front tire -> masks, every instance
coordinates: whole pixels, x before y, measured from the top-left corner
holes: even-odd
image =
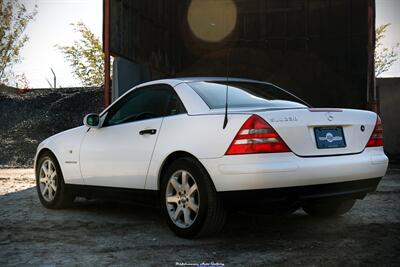
[[[40,155],[37,163],[37,167],[35,171],[36,179],[36,185],[38,194],[40,201],[44,207],[51,209],[59,209],[67,207],[74,201],[74,197],[67,189],[65,185],[62,172],[58,162],[54,155],[50,152],[46,151]]]
[[[322,202],[312,202],[307,204],[303,206],[303,210],[308,214],[314,217],[334,217],[342,215],[348,212],[354,205],[356,201],[357,200],[351,199],[347,200],[341,200]]]
[[[190,158],[182,158],[173,162],[168,168],[161,178],[161,205],[170,228],[176,235],[186,238],[190,238],[210,235],[219,232],[225,224],[226,213],[222,206],[222,202],[218,197],[215,189],[208,174],[202,165],[194,159]]]

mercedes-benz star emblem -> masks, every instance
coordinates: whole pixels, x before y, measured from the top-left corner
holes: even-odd
[[[332,121],[334,118],[333,114],[331,112],[327,112],[329,113],[326,113],[326,118],[327,116],[328,121]]]

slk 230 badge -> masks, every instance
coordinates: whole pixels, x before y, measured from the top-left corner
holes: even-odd
[[[287,117],[271,118],[270,121],[273,122],[291,122],[298,121],[297,117],[295,116],[287,116]]]

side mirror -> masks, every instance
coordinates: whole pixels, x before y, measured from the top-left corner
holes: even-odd
[[[86,115],[83,120],[84,125],[90,128],[99,128],[100,126],[100,118],[98,114],[92,113],[87,115]]]

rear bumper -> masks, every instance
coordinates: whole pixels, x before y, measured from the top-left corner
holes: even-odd
[[[324,184],[292,187],[267,189],[219,192],[218,194],[227,206],[242,207],[248,207],[249,205],[264,206],[267,204],[275,203],[286,204],[293,204],[295,203],[300,205],[312,200],[352,199],[360,199],[364,198],[366,194],[375,191],[381,179],[382,178],[370,178],[372,179],[367,179],[344,182]]]
[[[338,183],[381,177],[385,175],[388,163],[388,159],[385,155],[381,146],[374,148],[366,148],[362,153],[349,155],[318,157],[299,157],[292,153],[255,154],[249,155],[244,155],[226,156],[214,159],[199,159],[210,175],[218,192],[229,191],[237,191],[263,189],[281,188]]]

